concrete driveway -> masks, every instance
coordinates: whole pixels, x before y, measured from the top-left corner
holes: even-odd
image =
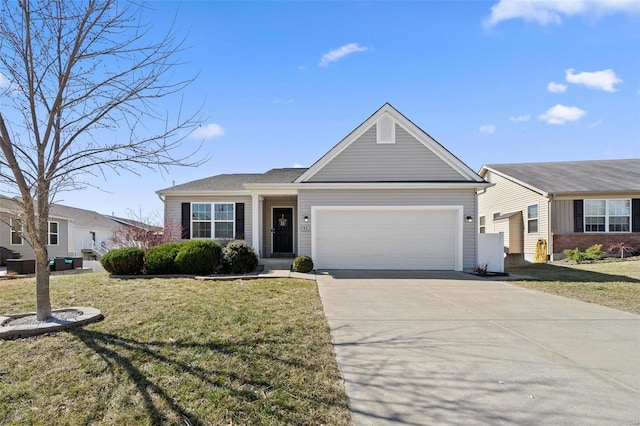
[[[640,425],[640,316],[510,285],[503,282],[482,280],[465,273],[331,271],[317,274],[318,286],[334,342],[338,363],[344,376],[355,425],[519,424],[523,425]]]

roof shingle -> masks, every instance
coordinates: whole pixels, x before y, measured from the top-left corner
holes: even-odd
[[[615,160],[570,161],[564,162],[532,163],[504,164],[489,164],[484,167],[512,177],[531,186],[550,194],[588,193],[611,192],[640,192],[640,159],[623,159]]]

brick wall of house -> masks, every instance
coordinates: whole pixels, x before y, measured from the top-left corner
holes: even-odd
[[[606,251],[610,245],[623,242],[636,249],[640,249],[640,233],[636,233],[610,234],[586,233],[552,234],[553,245],[552,250],[554,254],[562,253],[563,250],[576,248],[583,250],[595,244],[602,244],[602,249]]]

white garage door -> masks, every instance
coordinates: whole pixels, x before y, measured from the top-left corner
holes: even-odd
[[[362,208],[316,207],[313,212],[312,256],[317,269],[369,269],[424,270],[462,270],[462,243],[460,210],[455,208],[396,207],[370,207]]]

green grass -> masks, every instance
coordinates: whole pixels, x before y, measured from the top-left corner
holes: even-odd
[[[184,279],[112,280],[103,273],[51,278],[52,307],[93,306],[104,311],[105,320],[71,332],[63,332],[34,338],[0,342],[0,424],[85,424],[276,425],[348,425],[350,421],[347,399],[333,353],[329,332],[315,283],[291,279],[219,282]],[[34,310],[34,279],[0,281],[0,313],[18,313]]]
[[[561,263],[533,264],[523,267],[509,268],[508,272],[513,275],[519,275],[532,278],[509,282],[516,285],[589,302],[629,312],[640,314],[640,260],[630,260],[628,261],[617,261],[576,264]]]

